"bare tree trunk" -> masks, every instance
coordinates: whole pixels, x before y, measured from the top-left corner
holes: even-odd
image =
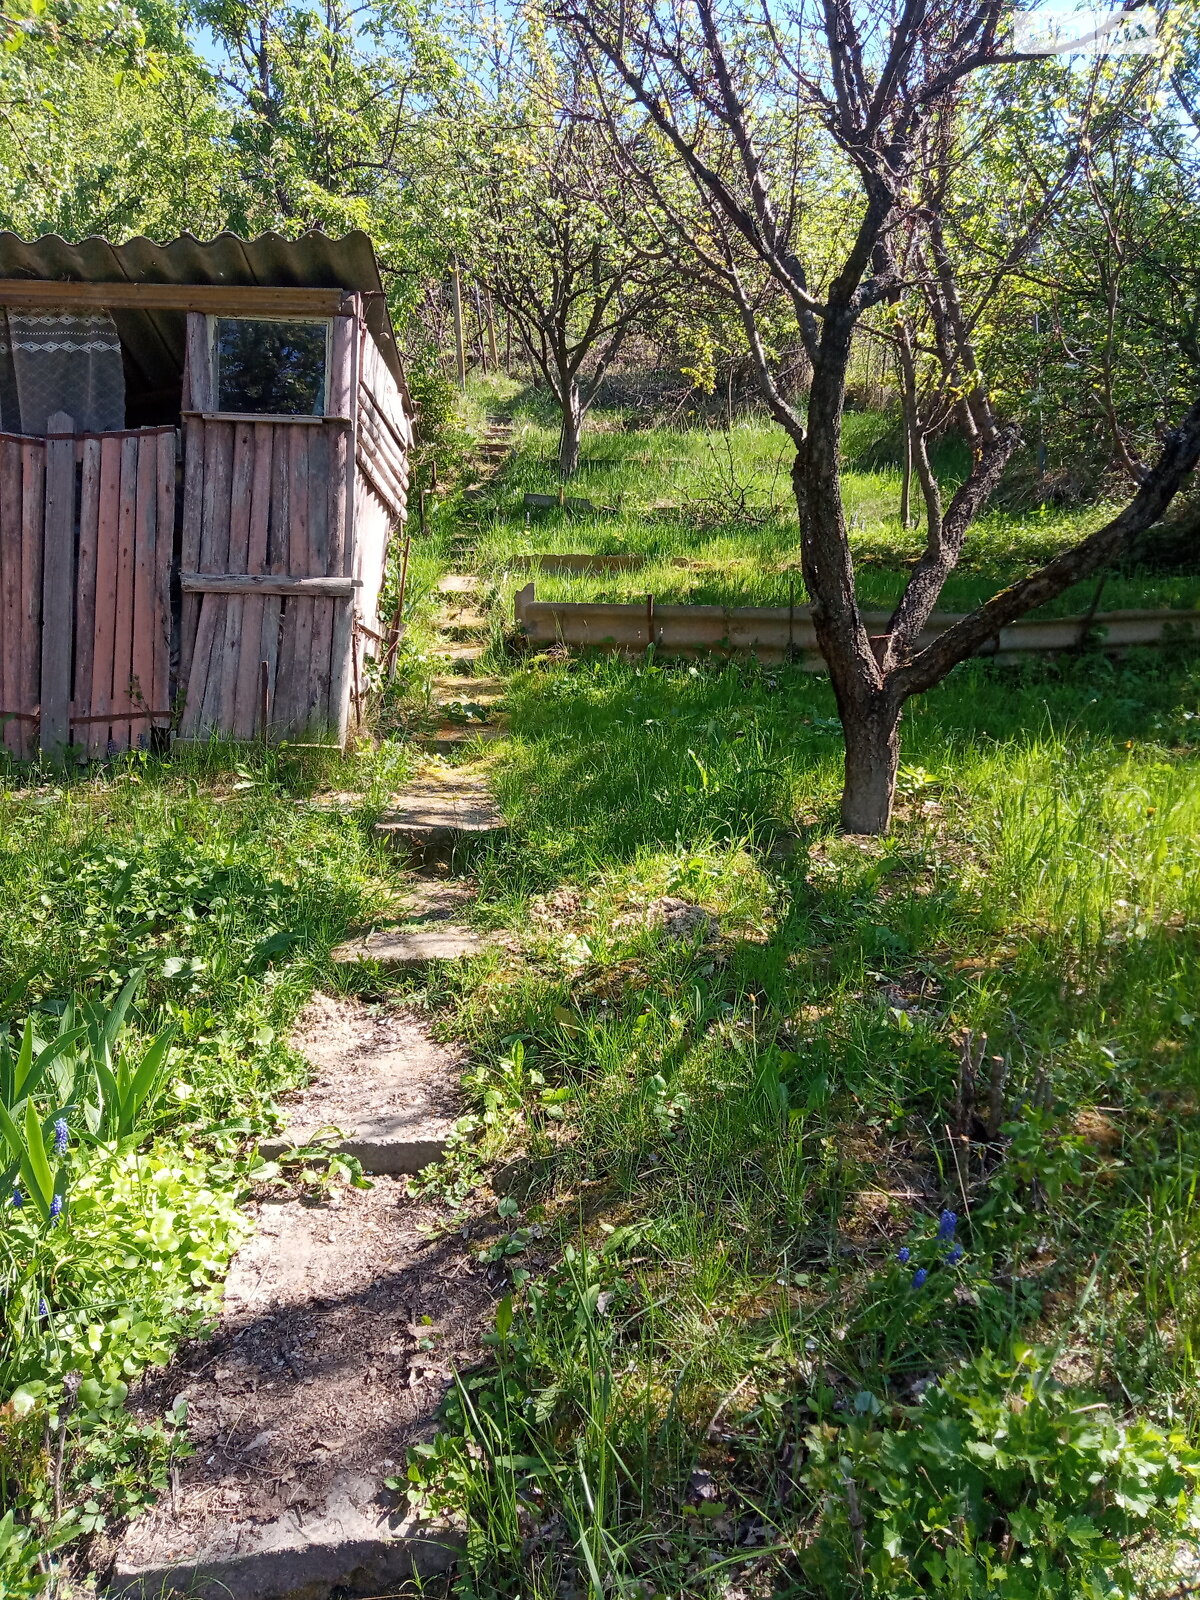
[[[841,805],[841,826],[845,832],[853,834],[882,834],[888,832],[892,813],[899,756],[899,735],[900,707],[890,695],[878,694],[866,705],[839,704],[845,742],[844,784]]]
[[[903,696],[890,692],[879,664],[888,641],[868,637],[859,612],[852,558],[846,528],[840,473],[842,409],[854,321],[849,311],[827,317],[813,371],[809,397],[807,432],[793,465],[793,482],[799,516],[803,573],[812,602],[812,618],[820,647],[828,667],[847,748],[840,822],[845,832],[867,834],[886,833],[890,823],[899,750],[898,728]]]
[[[463,323],[460,268],[456,259],[451,266],[451,284],[454,321],[457,381],[461,390],[466,388],[466,364]]]
[[[572,377],[563,377],[560,384],[560,401],[562,412],[562,422],[558,460],[560,474],[564,477],[572,476],[578,467],[583,416],[583,407],[578,385]]]

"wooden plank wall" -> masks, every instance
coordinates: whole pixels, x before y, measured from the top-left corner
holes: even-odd
[[[356,494],[355,576],[362,581],[358,594],[358,619],[373,633],[379,633],[379,599],[385,573],[389,535],[398,527],[402,527],[407,517],[408,460],[413,434],[404,398],[379,349],[364,327],[362,331],[356,443],[356,461],[368,492]],[[369,633],[364,638],[364,653],[370,654],[376,646]]]
[[[185,479],[181,571],[218,576],[275,575],[284,580],[343,575],[345,482],[338,472],[348,425],[342,420],[236,421],[189,416],[185,430]],[[179,731],[182,738],[230,737],[321,738],[336,720],[330,705],[334,607],[343,601],[304,593],[262,594],[244,593],[184,593],[181,626],[180,680],[185,696]],[[267,713],[264,728],[262,701],[264,663]]]
[[[0,746],[16,757],[31,758],[39,747],[56,754],[71,742],[78,752],[97,757],[147,743],[152,725],[166,726],[171,716],[170,653],[171,629],[170,587],[175,502],[176,430],[165,428],[50,440],[0,435],[0,711],[21,713],[21,719],[4,723]],[[55,496],[48,496],[47,451],[66,457],[58,464]]]
[[[356,671],[357,622],[376,633],[389,534],[404,519],[411,427],[402,394],[364,325],[359,297],[349,297],[333,320],[328,416],[254,421],[214,413],[202,316],[190,317],[187,391],[193,414],[186,416],[182,567],[184,578],[180,670],[184,699],[179,732],[185,739],[267,737],[344,742]],[[189,590],[189,574],[232,580],[249,576],[273,577],[276,593]],[[343,580],[341,592],[302,592],[297,585],[316,579]]]
[[[171,616],[170,590],[175,516],[177,432],[167,428],[86,437],[78,444],[78,535],[74,609],[74,650],[70,717],[75,745],[94,757],[149,745],[151,728],[168,726],[172,714],[170,672]]]
[[[13,435],[0,435],[0,713],[8,714],[0,729],[0,749],[21,760],[32,756],[37,746],[37,711],[40,695],[42,552],[44,500],[45,442]]]

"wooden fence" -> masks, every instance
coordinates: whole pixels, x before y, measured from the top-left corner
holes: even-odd
[[[170,580],[174,523],[177,435],[175,428],[145,429],[76,437],[69,416],[59,413],[46,439],[0,434],[0,744],[13,756],[28,757],[37,749],[59,754],[70,742],[94,756],[148,742],[151,727],[170,722]]]
[[[753,654],[767,663],[791,659],[811,671],[825,670],[807,607],[760,608],[707,605],[659,605],[651,595],[636,603],[539,602],[532,582],[515,596],[516,625],[532,642],[586,646],[632,654],[646,650],[651,643],[664,654],[692,656],[703,654]],[[1008,659],[1024,653],[1078,649],[1089,637],[1100,636],[1108,649],[1159,643],[1172,636],[1200,637],[1200,612],[1124,610],[1063,618],[1026,618],[1001,629],[978,654]],[[957,614],[935,613],[917,643],[922,647],[959,619]],[[861,614],[868,631],[883,632],[891,613],[870,611]]]

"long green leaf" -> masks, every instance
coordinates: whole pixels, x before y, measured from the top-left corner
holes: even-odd
[[[25,1084],[31,1072],[33,1060],[33,1025],[32,1018],[27,1018],[20,1046],[18,1051],[11,1098],[8,1103],[8,1109],[14,1109],[25,1093]]]
[[[96,1054],[93,1065],[97,1086],[97,1102],[100,1115],[99,1124],[102,1135],[107,1132],[110,1137],[114,1134],[120,1118],[120,1095],[117,1081],[106,1058],[108,1051],[106,1046],[103,1051]]]
[[[83,1030],[78,1030],[73,1034],[60,1034],[40,1051],[36,1056],[20,1090],[17,1099],[26,1098],[37,1093],[42,1084],[48,1070],[58,1058],[74,1047],[83,1038]]]
[[[25,1117],[25,1168],[31,1191],[46,1217],[54,1194],[54,1178],[46,1152],[42,1126],[32,1101],[27,1099]]]
[[[123,1093],[120,1111],[120,1135],[124,1136],[133,1132],[138,1115],[157,1082],[165,1056],[175,1034],[173,1024],[159,1033],[148,1048],[136,1073]]]
[[[144,971],[140,969],[133,973],[125,985],[104,1022],[103,1035],[110,1048],[114,1048],[118,1037],[124,1025],[128,1011],[143,980]]]
[[[0,1103],[0,1134],[9,1149],[12,1161],[20,1163],[24,1154],[24,1141],[6,1106]]]

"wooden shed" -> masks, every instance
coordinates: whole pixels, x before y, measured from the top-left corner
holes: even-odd
[[[42,752],[92,755],[218,735],[343,745],[366,662],[381,644],[378,608],[390,537],[405,520],[412,410],[372,247],[366,235],[197,239],[66,242],[54,236],[30,242],[0,232],[0,747],[20,758]]]

